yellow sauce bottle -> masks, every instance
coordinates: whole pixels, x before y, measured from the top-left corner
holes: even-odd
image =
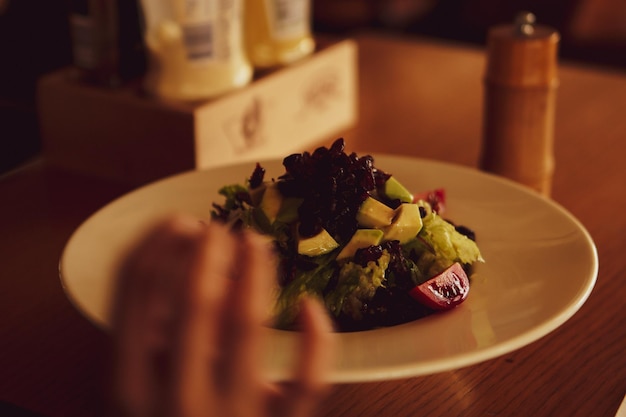
[[[292,63],[312,53],[315,48],[315,43],[311,34],[311,5],[310,0],[246,0],[245,7],[245,41],[248,57],[255,68],[268,68]]]
[[[243,0],[142,0],[146,26],[145,41],[150,54],[150,70],[146,80],[147,88],[157,95],[164,98],[185,101],[195,101],[211,98],[249,83],[252,77],[252,69],[243,49],[242,5]]]

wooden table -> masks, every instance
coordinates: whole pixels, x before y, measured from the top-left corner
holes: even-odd
[[[556,168],[552,197],[585,224],[597,244],[601,269],[595,289],[581,310],[559,329],[524,348],[487,362],[450,372],[409,379],[336,386],[322,406],[320,416],[586,416],[613,416],[626,390],[626,310],[623,306],[625,297],[626,199],[626,166],[623,142],[626,137],[626,75],[565,64],[561,67],[556,126]],[[0,178],[0,400],[52,417],[82,417],[99,415],[102,376],[107,356],[107,336],[89,323],[68,303],[57,277],[57,263],[65,243],[75,228],[99,207],[130,190],[127,186],[48,168],[40,159]],[[357,126],[344,134],[349,150],[404,154],[440,160],[476,167],[480,147],[482,95],[483,51],[422,40],[410,41],[366,35],[358,37],[360,52],[360,120]]]

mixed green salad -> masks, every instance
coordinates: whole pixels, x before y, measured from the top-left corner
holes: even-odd
[[[276,327],[289,330],[295,325],[300,298],[306,294],[317,296],[323,301],[340,331],[354,331],[394,325],[414,320],[438,310],[450,309],[464,301],[469,293],[469,274],[474,263],[483,261],[472,230],[445,219],[445,191],[441,189],[412,194],[396,177],[375,167],[373,157],[346,153],[344,139],[337,139],[330,148],[321,147],[310,153],[293,154],[283,159],[284,175],[266,180],[264,168],[257,163],[246,183],[227,185],[219,190],[225,202],[213,204],[212,219],[226,223],[235,228],[252,228],[272,238],[279,260],[279,286],[275,307]]]

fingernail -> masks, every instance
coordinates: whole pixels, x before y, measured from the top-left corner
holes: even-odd
[[[186,234],[195,234],[202,230],[205,226],[200,220],[189,215],[177,214],[167,219],[165,222],[166,227],[171,231],[175,233]]]

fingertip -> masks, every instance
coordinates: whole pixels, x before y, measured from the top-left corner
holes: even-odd
[[[303,382],[319,388],[325,385],[327,374],[331,370],[335,354],[335,346],[334,327],[326,309],[321,300],[311,296],[306,296],[301,300],[299,318],[302,333],[302,355],[301,359],[300,378]]]
[[[131,242],[117,261],[113,295],[109,307],[109,315],[116,326],[126,311],[136,303],[136,299],[146,294],[145,288],[154,286],[155,275],[163,270],[163,263],[171,257],[176,257],[179,251],[187,252],[199,236],[202,229],[201,223],[189,215],[179,214],[171,214],[155,220],[146,226],[145,230],[137,235],[136,241]]]
[[[261,234],[250,230],[243,231],[244,238],[246,241],[249,248],[264,256],[269,260],[271,260],[273,255],[274,241],[271,236]]]
[[[300,308],[300,319],[301,325],[304,331],[313,331],[321,334],[334,332],[334,328],[333,323],[328,314],[327,310],[321,301],[317,297],[307,296],[302,298]]]
[[[162,224],[164,229],[177,234],[195,234],[203,230],[204,226],[203,222],[196,218],[187,214],[180,213],[176,213],[169,216],[162,220]]]
[[[152,247],[157,245],[170,244],[176,239],[177,241],[192,240],[196,239],[201,233],[205,227],[200,220],[187,214],[179,213],[173,213],[155,220],[149,225],[147,230],[140,239],[141,243],[139,246],[143,251],[143,247]]]
[[[311,296],[304,296],[300,302],[299,320],[301,333],[300,341],[299,358],[295,370],[293,383],[288,384],[288,394],[283,405],[285,409],[290,410],[292,415],[310,415],[319,404],[320,398],[325,395],[330,387],[329,376],[333,366],[335,354],[335,347],[332,322],[325,308],[320,300]]]

